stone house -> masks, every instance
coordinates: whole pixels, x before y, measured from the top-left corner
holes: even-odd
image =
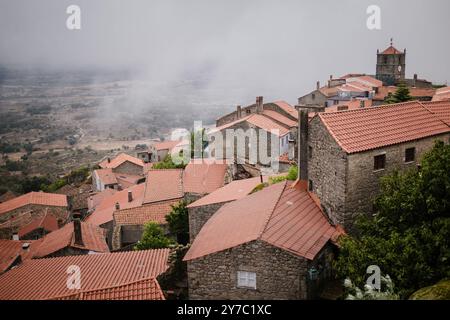
[[[447,87],[440,88],[436,90],[434,96],[433,94],[432,100],[433,102],[444,101],[450,101],[450,86],[445,86]]]
[[[37,246],[39,247],[40,241],[20,240],[12,240],[0,239],[0,274],[1,274],[26,261],[32,258],[34,252]]]
[[[151,222],[157,223],[167,231],[167,225],[166,216],[172,211],[172,206],[177,204],[181,200],[177,199],[172,200],[162,201],[146,204],[139,207],[118,210],[113,213],[113,233],[111,246],[113,251],[121,250],[132,249],[132,246],[141,240],[144,229],[146,223]]]
[[[110,167],[105,169],[98,169],[93,171],[92,176],[92,181],[93,189],[98,192],[104,191],[106,189],[110,189],[121,190],[132,186],[144,181],[145,179],[142,173],[138,175],[114,172]]]
[[[43,237],[49,233],[55,231],[59,228],[57,219],[51,213],[47,213],[42,217],[40,217],[32,221],[28,224],[18,229],[17,235],[19,240],[37,240]]]
[[[333,243],[342,230],[331,225],[322,211],[317,198],[306,190],[306,182],[301,181],[292,186],[284,181],[240,199],[223,205],[205,224],[193,242],[184,259],[187,263],[188,272],[189,294],[190,299],[311,299],[317,296],[325,280],[331,276],[331,263],[334,253]]]
[[[6,201],[0,204],[0,223],[6,222],[8,220],[19,216],[24,213],[31,212],[33,218],[42,216],[47,212],[55,216],[58,220],[58,224],[62,225],[67,221],[69,213],[68,212],[69,208],[68,205],[67,196],[65,195],[41,192],[31,192]]]
[[[144,168],[144,162],[140,159],[124,153],[121,153],[114,158],[115,159],[108,158],[99,163],[100,169],[112,169],[113,172],[116,173],[126,174],[138,176],[143,174]]]
[[[108,246],[106,242],[106,234],[105,230],[94,225],[80,221],[80,219],[74,219],[72,222],[67,224],[60,229],[52,232],[43,237],[39,246],[38,246],[33,254],[33,258],[37,258],[58,257],[72,255],[80,255],[94,253],[100,253],[109,252]]]
[[[240,180],[236,180],[191,203],[187,206],[189,217],[189,224],[190,242],[192,242],[200,231],[203,226],[212,216],[216,212],[225,204],[245,197],[251,193],[261,182],[261,178],[259,177]],[[267,182],[267,176],[263,177],[263,182]]]
[[[343,225],[346,230],[350,230],[357,215],[374,213],[373,200],[380,192],[380,178],[397,170],[406,170],[417,166],[425,152],[431,149],[436,138],[448,142],[450,135],[449,103],[445,111],[445,106],[432,106],[414,101],[405,103],[330,113],[318,113],[310,122],[306,132],[308,144],[300,152],[305,160],[300,162],[300,172],[306,173],[306,178],[309,182],[309,190],[317,194],[325,211],[332,222]]]
[[[150,160],[153,162],[157,162],[162,161],[166,158],[166,156],[172,152],[174,148],[180,148],[183,143],[183,142],[175,140],[168,140],[166,141],[160,142],[155,144],[154,146],[155,152],[153,153],[154,157]]]
[[[263,97],[257,97],[255,104],[244,108],[238,106],[236,111],[220,118],[216,122],[216,128],[214,128],[207,133],[210,144],[207,151],[211,157],[220,160],[230,160],[242,164],[249,164],[257,167],[262,166],[270,167],[274,165],[270,161],[277,161],[280,155],[287,153],[290,159],[294,159],[295,155],[296,142],[298,122],[296,109],[283,101],[263,104]],[[272,150],[274,146],[276,150]],[[268,159],[260,158],[264,157]]]

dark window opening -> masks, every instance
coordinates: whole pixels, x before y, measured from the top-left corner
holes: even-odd
[[[343,111],[348,110],[348,106],[344,105],[345,106],[339,106],[337,107],[337,111]]]
[[[314,93],[312,95],[312,100],[315,100],[315,96],[316,97]]]
[[[407,148],[405,151],[405,162],[413,162],[415,159],[415,148],[413,147],[411,148]]]
[[[314,181],[310,180],[308,182],[308,189],[309,191],[313,191],[313,182]]]
[[[381,154],[383,155],[378,155],[374,157],[374,170],[380,170],[385,168],[386,156],[385,154]]]
[[[308,155],[309,159],[312,159],[312,153],[313,149],[312,146],[308,146]]]

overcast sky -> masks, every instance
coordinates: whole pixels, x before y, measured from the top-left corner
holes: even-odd
[[[290,1],[238,0],[186,0],[180,1],[126,0],[0,0],[0,65],[7,66],[54,68],[132,68],[137,76],[153,81],[177,81],[201,74],[208,76],[208,85],[214,88],[240,88],[245,98],[260,95],[275,99],[285,99],[294,104],[297,97],[313,89],[317,80],[325,81],[331,74],[337,76],[349,73],[375,73],[376,49],[383,49],[388,46],[390,37],[394,37],[394,45],[399,49],[407,48],[406,69],[408,78],[417,72],[419,76],[442,84],[450,79],[450,65],[449,60],[450,0],[341,0]],[[81,9],[81,30],[71,31],[66,28],[66,7],[76,3]],[[369,30],[366,26],[368,5],[378,5],[381,9],[381,30]]]

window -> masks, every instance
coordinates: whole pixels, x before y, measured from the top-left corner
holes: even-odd
[[[381,170],[385,168],[386,156],[385,154],[381,154],[374,157],[374,170]]]
[[[415,148],[413,147],[411,148],[407,148],[405,151],[405,160],[406,164],[408,162],[413,162],[415,159]]]
[[[237,286],[239,287],[256,289],[256,273],[252,272],[240,271],[238,271],[237,275],[238,281]]]
[[[312,95],[312,100],[315,100],[315,96],[316,97],[314,92]]]
[[[340,106],[338,106],[337,109],[337,111],[343,111],[348,110],[348,106],[344,105]]]

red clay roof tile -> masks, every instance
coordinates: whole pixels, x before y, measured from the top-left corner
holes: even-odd
[[[243,198],[226,204],[213,215],[203,227],[187,253],[184,260],[190,260],[221,251],[255,240],[259,239],[277,247],[308,259],[313,259],[334,233],[335,229],[328,221],[316,202],[307,191],[297,187],[290,187],[287,182],[283,181]]]
[[[260,184],[260,177],[255,177],[253,178],[233,181],[223,187],[218,189],[194,202],[188,205],[187,207],[190,208],[208,205],[211,204],[227,202],[243,198],[252,192],[256,186]],[[267,177],[264,177],[263,181],[267,181]]]
[[[216,163],[212,161],[201,160],[199,161],[191,161],[185,168],[183,175],[183,182],[184,192],[202,194],[210,193],[224,185],[225,181],[225,177],[228,165],[225,163]]]
[[[144,167],[144,162],[140,159],[124,153],[120,153],[120,154],[115,157],[116,158],[109,160],[111,161],[109,163],[107,158],[98,164],[102,168],[116,168],[125,162],[130,162],[139,166]]]
[[[154,277],[142,280],[138,280],[127,284],[113,286],[106,288],[79,292],[68,296],[56,297],[50,298],[50,300],[166,300],[157,280]]]
[[[42,238],[42,242],[37,249],[33,256],[35,258],[41,258],[49,255],[67,247],[73,247],[87,250],[95,252],[109,252],[105,237],[104,229],[98,227],[89,223],[81,222],[81,226],[83,245],[81,246],[74,243],[74,224],[71,222],[60,229],[52,232]]]
[[[30,260],[0,276],[0,300],[41,300],[67,296],[83,292],[87,292],[123,286],[142,280],[156,277],[167,269],[168,265],[169,249],[150,250],[82,255]],[[81,274],[81,287],[79,291],[67,288],[68,266],[79,266]]]
[[[404,103],[351,110],[331,113],[319,113],[318,115],[331,134],[340,146],[348,153],[354,153],[391,145],[449,132],[450,128],[444,122],[418,102],[414,101]]]
[[[422,106],[423,105],[434,114],[448,125],[450,126],[450,100],[446,101],[441,101],[425,102],[421,102]]]
[[[58,229],[58,222],[56,217],[51,214],[47,213],[46,212],[43,216],[33,220],[33,221],[26,225],[20,228],[19,228],[18,232],[19,238],[21,238],[31,232],[37,229],[41,228],[45,230],[46,232],[50,232],[54,231]]]
[[[22,207],[31,204],[47,206],[68,207],[67,196],[59,194],[48,193],[42,192],[30,192],[7,201],[0,204],[0,214],[2,214]]]
[[[31,259],[36,249],[41,243],[41,239],[34,241],[30,240],[22,241],[10,240],[0,239],[0,274],[2,273],[12,266],[17,260],[20,256],[21,261],[23,262],[26,260]],[[26,251],[23,247],[23,245],[28,243],[29,247]]]
[[[150,170],[147,175],[145,186],[145,190],[142,203],[143,204],[181,198],[184,196],[183,188],[182,179],[183,170],[179,169],[159,169],[157,170]]]
[[[172,205],[176,205],[179,201],[178,199],[176,200],[170,200],[147,204],[139,207],[120,210],[114,212],[114,221],[115,225],[143,225],[151,221],[159,224],[163,224],[167,223],[165,218],[172,210]]]

